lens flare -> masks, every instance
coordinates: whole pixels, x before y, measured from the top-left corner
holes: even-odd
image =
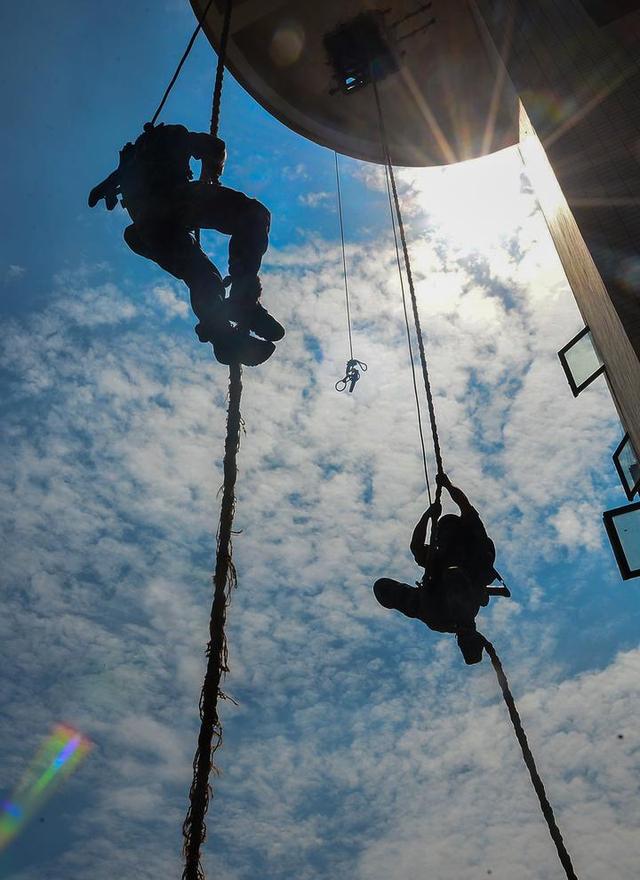
[[[92,746],[90,740],[74,728],[64,724],[58,724],[40,747],[35,757],[9,799],[0,804],[0,850],[4,849],[17,835],[34,813],[56,789],[87,756]]]
[[[637,295],[640,291],[640,258],[634,256],[620,259],[617,275],[620,282],[626,290]]]
[[[538,120],[538,127],[546,129],[550,133],[555,131],[574,117],[579,108],[576,99],[572,97],[565,99],[560,97],[550,90],[540,90],[534,91],[530,90],[522,92],[522,100],[530,117]]]
[[[305,32],[301,25],[297,22],[288,21],[281,24],[274,34],[271,43],[269,51],[271,58],[278,67],[285,67],[290,66],[295,63],[299,59],[303,52],[306,40],[305,37]]]

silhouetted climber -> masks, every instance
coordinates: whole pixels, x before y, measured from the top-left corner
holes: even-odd
[[[441,505],[436,501],[427,509],[414,529],[410,547],[417,564],[425,569],[425,575],[417,587],[386,578],[377,580],[373,588],[377,601],[386,608],[398,610],[409,617],[419,619],[434,631],[456,633],[459,647],[467,664],[481,662],[484,640],[476,631],[475,619],[481,607],[487,605],[492,595],[511,595],[506,587],[488,587],[498,576],[494,568],[495,548],[484,527],[477,512],[461,490],[453,486],[445,474],[437,477],[438,484],[447,489],[452,499],[460,509],[460,515],[449,514],[440,518]],[[428,524],[431,523],[431,539],[427,541]]]
[[[268,246],[270,213],[260,202],[219,184],[226,155],[225,142],[209,134],[189,132],[183,125],[147,124],[135,143],[129,143],[121,150],[118,168],[90,192],[89,201],[91,208],[103,198],[109,211],[117,205],[119,195],[133,222],[124,232],[125,241],[133,251],[151,260],[189,286],[193,311],[199,319],[196,331],[201,342],[212,342],[217,359],[227,364],[232,357],[252,366],[261,363],[274,352],[274,343],[284,336],[284,328],[260,305],[261,285],[258,274],[262,257]],[[201,228],[213,229],[230,236],[229,257],[230,293],[227,299],[221,274],[201,248],[192,232]],[[194,182],[190,166],[191,157],[202,161],[202,179]],[[249,335],[250,330],[263,339]]]

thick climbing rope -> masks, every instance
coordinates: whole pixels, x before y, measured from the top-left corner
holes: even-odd
[[[412,380],[416,409],[418,427],[422,456],[426,487],[430,505],[432,501],[432,497],[422,417],[417,384],[413,346],[406,299],[404,280],[400,257],[400,252],[390,184],[388,167],[385,163],[385,174],[386,184],[394,241],[396,257],[401,293],[407,340],[412,376]]]
[[[484,647],[490,657],[514,730],[522,751],[524,762],[529,772],[534,789],[538,797],[543,815],[554,843],[561,863],[569,880],[578,880],[572,862],[557,824],[552,807],[547,797],[545,788],[537,769],[519,713],[500,659],[492,643],[482,636]]]
[[[227,0],[226,4],[220,43],[218,51],[218,60],[212,102],[212,110],[210,124],[210,133],[214,136],[218,136],[220,120],[220,112],[226,60],[231,21],[231,15],[233,7],[233,0]]]
[[[436,464],[437,476],[444,475],[444,470],[433,397],[425,351],[424,342],[418,310],[416,294],[402,213],[393,166],[391,159],[385,124],[375,75],[372,75],[372,80],[378,116],[381,142],[384,160],[389,176],[402,247],[405,269],[411,300],[416,334],[419,350],[426,396]],[[441,485],[437,485],[435,496],[439,502],[442,489]]]
[[[190,805],[183,825],[185,866],[182,880],[204,880],[205,875],[200,862],[200,849],[206,838],[205,819],[212,791],[209,781],[213,767],[213,756],[222,741],[222,728],[218,713],[218,697],[224,697],[220,689],[221,682],[228,669],[228,657],[225,633],[226,612],[230,594],[236,583],[236,574],[232,559],[231,539],[235,506],[235,487],[237,476],[237,462],[241,425],[240,403],[242,390],[242,373],[240,364],[231,364],[229,380],[229,399],[223,470],[224,477],[215,569],[213,579],[214,591],[210,621],[206,671],[199,704],[201,724],[193,765],[193,778],[189,795]]]
[[[206,672],[199,702],[200,728],[193,764],[193,777],[189,795],[190,804],[183,826],[185,864],[182,876],[183,880],[205,880],[201,860],[201,848],[206,838],[205,820],[212,791],[210,779],[214,764],[214,754],[222,740],[222,728],[218,712],[218,699],[225,696],[221,690],[221,682],[228,669],[228,653],[225,633],[226,613],[231,592],[236,584],[236,574],[232,559],[232,533],[235,508],[235,488],[237,477],[237,457],[242,423],[240,409],[242,390],[242,369],[240,363],[231,363],[229,370],[229,396],[223,469],[223,491],[217,540],[216,560],[213,581],[214,592],[211,610]],[[233,0],[227,0],[214,88],[210,132],[217,137],[219,124],[223,82]]]

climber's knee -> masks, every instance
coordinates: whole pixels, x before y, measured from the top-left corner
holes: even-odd
[[[397,610],[409,617],[416,618],[419,612],[419,590],[406,584],[387,578],[377,579],[373,587],[374,594],[378,602],[385,608]]]

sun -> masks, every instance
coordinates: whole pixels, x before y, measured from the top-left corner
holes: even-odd
[[[531,212],[531,200],[523,197],[527,183],[523,162],[517,146],[488,156],[444,167],[424,169],[412,174],[412,183],[419,205],[435,228],[437,235],[445,238],[449,244],[457,249],[485,253],[500,247],[503,240],[525,224]]]

